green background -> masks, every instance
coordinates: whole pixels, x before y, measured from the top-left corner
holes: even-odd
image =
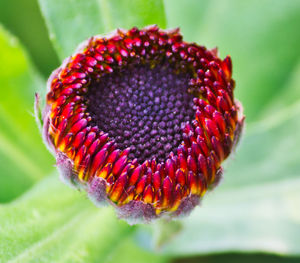
[[[164,0],[16,0],[0,1],[0,196],[0,262],[300,262],[300,48],[300,0],[254,0],[250,1],[228,0]],[[108,32],[117,27],[143,26],[156,23],[163,28],[180,27],[185,39],[211,48],[218,47],[222,59],[229,53],[233,61],[233,76],[237,83],[235,95],[243,104],[246,117],[246,128],[237,151],[226,162],[223,182],[214,192],[207,195],[200,206],[188,218],[163,225],[159,222],[146,226],[128,226],[125,222],[118,220],[110,208],[95,208],[87,199],[85,194],[70,189],[59,181],[54,165],[55,161],[44,146],[33,116],[33,103],[35,90],[44,95],[46,79],[65,57],[69,56],[80,42],[93,35]]]

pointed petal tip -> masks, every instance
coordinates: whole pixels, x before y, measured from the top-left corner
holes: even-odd
[[[108,205],[106,190],[106,180],[100,177],[95,177],[89,182],[88,186],[88,190],[87,191],[89,199],[98,207],[102,207]]]
[[[236,125],[235,131],[234,132],[234,136],[232,150],[235,151],[238,144],[240,140],[241,139],[245,124],[245,117],[243,113],[243,108],[241,104],[238,100],[235,100],[235,104],[237,105],[238,111],[238,119]]]
[[[223,169],[220,165],[220,167],[216,172],[214,181],[210,186],[211,191],[213,189],[219,185],[223,179]]]
[[[133,225],[143,223],[149,223],[155,219],[157,218],[157,216],[155,212],[155,210],[151,204],[146,204],[140,201],[134,201],[134,200],[120,207],[117,207],[117,213],[119,218],[122,219],[126,220],[128,224]]]
[[[60,175],[60,179],[66,184],[72,187],[73,188],[78,188],[79,186],[78,182],[75,180],[77,180],[77,176],[73,173],[73,163],[71,159],[66,156],[67,155],[61,152],[57,152],[56,155],[56,166],[58,170]]]
[[[200,204],[200,197],[197,195],[191,195],[189,196],[188,196],[183,199],[182,200],[178,208],[173,214],[174,216],[179,217],[184,217],[189,215],[194,209],[194,208]]]
[[[35,94],[34,109],[34,113],[37,124],[40,131],[41,133],[43,125],[43,120],[41,107],[40,102],[40,96],[36,91]]]
[[[218,47],[214,47],[214,48],[209,51],[215,56],[218,57],[219,55]]]

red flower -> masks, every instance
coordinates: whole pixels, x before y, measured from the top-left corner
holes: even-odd
[[[244,119],[240,104],[234,100],[233,92],[235,84],[231,77],[232,71],[231,60],[228,56],[224,60],[218,59],[216,50],[210,51],[201,46],[183,41],[178,29],[165,31],[153,26],[142,29],[119,30],[106,37],[96,36],[81,45],[78,51],[65,61],[61,67],[54,71],[48,82],[47,102],[43,114],[44,138],[57,158],[57,165],[63,178],[77,187],[83,187],[95,203],[109,202],[117,208],[120,216],[132,221],[143,219],[147,221],[165,215],[177,216],[190,212],[207,190],[212,188],[219,182],[222,172],[221,162],[229,155],[239,138]]]

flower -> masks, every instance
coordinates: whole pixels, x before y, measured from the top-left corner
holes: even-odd
[[[198,204],[200,199],[208,189],[212,189],[220,180],[222,172],[221,162],[228,157],[239,138],[244,120],[240,104],[234,100],[233,92],[235,84],[231,76],[232,72],[231,60],[229,56],[222,60],[218,58],[216,49],[210,51],[194,43],[187,43],[183,41],[178,29],[172,30],[162,30],[154,25],[143,29],[133,28],[127,31],[119,29],[107,36],[95,36],[80,45],[76,53],[64,61],[62,66],[55,70],[49,78],[46,105],[43,111],[43,132],[45,141],[57,158],[57,166],[63,179],[75,187],[85,189],[90,197],[96,204],[109,203],[115,206],[120,216],[131,222],[148,221],[163,216],[178,216],[187,214]]]

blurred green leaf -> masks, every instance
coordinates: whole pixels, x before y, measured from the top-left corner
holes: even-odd
[[[300,60],[299,58],[297,66],[293,69],[287,82],[282,89],[274,98],[271,102],[266,108],[263,113],[262,118],[269,116],[281,109],[296,102],[296,101],[300,99],[300,87],[299,89],[300,83]]]
[[[47,77],[58,64],[58,58],[50,41],[45,23],[41,14],[37,0],[11,0],[9,1],[0,1],[0,23],[15,36],[16,36],[25,47],[36,66],[37,70]]]
[[[300,38],[299,30],[300,18],[300,1],[296,0],[277,1],[269,0],[255,0],[251,1],[229,0],[220,1],[190,0],[185,1],[175,0],[165,0],[166,12],[169,27],[182,27],[182,32],[186,40],[193,41],[211,48],[218,46],[222,57],[228,54],[232,55],[234,76],[236,80],[236,95],[243,103],[248,122],[256,119],[267,104],[282,91],[298,63],[300,52],[299,46]]]
[[[252,262],[259,263],[297,263],[299,262],[299,258],[295,257],[284,257],[276,255],[272,255],[260,253],[255,254],[243,253],[224,253],[220,254],[216,254],[205,256],[191,257],[187,257],[179,258],[172,263],[176,263],[217,263],[254,263]]]
[[[0,262],[89,262],[122,262],[139,263],[144,261],[151,262],[166,262],[166,257],[158,256],[145,251],[138,247],[133,243],[131,238],[135,228],[116,218],[112,208],[106,208],[100,209],[96,207],[80,193],[68,188],[60,182],[56,174],[53,176],[48,177],[38,184],[30,191],[19,199],[8,205],[0,205]]]
[[[24,51],[16,39],[11,36],[0,27],[0,50],[5,51],[0,53],[0,79],[1,83],[0,112],[0,169],[1,173],[0,178],[0,202],[6,202],[14,198],[28,188],[32,183],[40,178],[51,169],[50,163],[51,163],[50,155],[42,144],[42,140],[33,116],[33,110],[34,92],[45,85],[44,83],[32,68]]]
[[[126,29],[135,26],[142,27],[151,24],[157,24],[165,28],[165,18],[162,0],[150,0],[146,1],[142,0],[92,0],[88,1],[82,0],[39,0],[40,5],[45,18],[50,33],[50,37],[61,60],[69,56],[82,41],[94,35],[107,33],[118,27]]]

